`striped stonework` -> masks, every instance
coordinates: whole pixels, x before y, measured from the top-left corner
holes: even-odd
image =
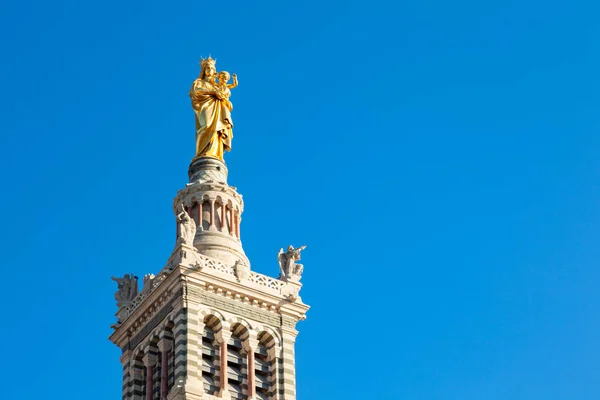
[[[190,301],[188,311],[189,317],[187,321],[187,352],[186,356],[187,360],[187,382],[194,382],[197,387],[202,387],[202,369],[202,335],[204,328],[204,323],[197,318],[198,313],[197,306]]]
[[[187,373],[187,309],[181,308],[177,314],[174,320],[173,334],[174,340],[174,383],[185,381]]]
[[[142,359],[142,355],[140,353],[131,363],[130,375],[132,376],[132,380],[133,384],[128,398],[130,398],[133,400],[141,400],[145,395],[145,367]]]
[[[137,311],[146,325],[129,325],[129,336],[123,335],[119,342],[124,350],[121,359],[123,370],[123,400],[197,400],[202,399],[247,400],[296,400],[295,362],[294,347],[297,334],[295,326],[300,317],[293,303],[288,307],[284,302],[279,309],[255,301],[251,302],[245,297],[209,284],[195,285],[191,278],[201,272],[189,271],[185,282],[172,277],[182,287],[170,289],[177,295],[159,306],[146,311],[142,303]]]
[[[215,331],[214,326],[206,324],[203,331],[202,338],[202,372],[203,388],[205,392],[211,395],[218,395],[220,388],[220,350]]]
[[[282,400],[289,400],[296,399],[295,361],[294,347],[296,334],[291,332],[284,331],[282,337],[283,337],[282,344],[282,349],[281,353],[282,357],[282,376],[281,381],[283,392]]]
[[[233,333],[227,343],[227,351],[228,387],[230,398],[234,400],[242,400],[248,398],[248,383],[247,358],[243,348],[244,345],[240,333]]]
[[[168,352],[168,362],[167,383],[168,391],[169,393],[174,386],[175,382],[175,367],[174,369],[175,361],[175,351],[174,344]]]
[[[126,353],[122,354],[121,359],[123,375],[122,394],[122,399],[126,400],[130,399],[131,395],[130,393],[130,389],[133,385],[133,378],[131,374],[131,365],[130,361],[131,353],[132,352],[128,351]]]
[[[262,292],[260,288],[247,284],[224,271],[216,275],[212,270],[199,268],[194,265],[173,267],[153,292],[145,293],[142,300],[132,313],[116,327],[110,339],[122,349],[121,363],[123,369],[122,400],[296,400],[296,383],[294,346],[297,334],[296,324],[309,308],[297,298],[290,299],[283,293],[277,295],[272,287]],[[194,250],[185,249],[189,254]]]
[[[283,358],[280,356],[276,358],[277,372],[276,372],[278,377],[277,380],[278,387],[277,392],[279,396],[278,399],[284,399],[285,397],[283,381],[284,379],[284,375]],[[281,354],[281,351],[277,352]]]
[[[199,285],[193,279],[201,276],[200,270],[180,269],[174,271],[165,282],[173,296],[169,297],[157,291],[154,297],[165,300],[155,306],[152,295],[148,297],[149,307],[142,303],[136,311],[134,318],[117,331],[115,340],[123,349],[121,360],[123,371],[122,400],[195,400],[202,399],[247,400],[296,400],[295,360],[294,349],[297,333],[295,326],[308,306],[287,303],[279,297],[262,302],[248,300],[257,293],[244,296],[233,291],[243,289],[216,285],[220,282],[203,283],[211,276],[203,276]],[[266,301],[279,302],[276,309]]]
[[[152,387],[152,400],[160,400],[160,393],[162,373],[162,353],[159,351],[156,356],[152,371],[153,372]]]
[[[258,339],[259,343],[255,351],[255,378],[256,396],[262,400],[266,400],[276,398],[278,391],[277,358],[277,347],[273,336],[266,332],[262,332]]]

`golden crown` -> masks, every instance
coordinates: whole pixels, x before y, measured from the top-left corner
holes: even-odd
[[[210,56],[206,59],[202,58],[200,62],[201,67],[203,70],[206,66],[211,65],[214,67],[216,64],[216,60]]]

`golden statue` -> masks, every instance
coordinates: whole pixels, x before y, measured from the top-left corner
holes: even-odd
[[[195,114],[196,128],[196,153],[194,159],[202,157],[211,157],[223,161],[223,155],[225,151],[230,151],[233,134],[233,122],[231,118],[232,105],[229,99],[231,89],[237,86],[237,76],[233,74],[233,84],[228,84],[229,73],[225,71],[216,72],[215,60],[210,57],[201,61],[201,71],[199,77],[194,81],[190,90],[190,96]]]

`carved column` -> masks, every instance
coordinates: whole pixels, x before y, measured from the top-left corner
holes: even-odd
[[[236,230],[237,213],[235,209],[232,209],[232,221],[231,219],[232,228],[230,233],[233,237],[237,237]]]
[[[199,218],[198,226],[200,231],[203,230],[203,199],[201,199],[198,203],[198,216],[199,214],[198,220]]]
[[[215,199],[213,198],[209,198],[210,208],[210,215],[209,230],[215,230]]]
[[[168,358],[169,352],[172,348],[172,340],[164,336],[159,340],[158,345],[159,350],[161,353],[161,375],[160,400],[167,400],[168,388]]]
[[[223,327],[217,335],[217,338],[219,342],[220,358],[220,390],[219,397],[227,399],[230,398],[228,387],[228,379],[227,360],[228,356],[227,345],[231,337],[231,332],[224,327]]]
[[[152,400],[153,388],[153,364],[150,364],[146,365],[146,400]]]
[[[247,355],[248,381],[248,398],[251,399],[256,395],[255,360],[255,352],[258,346],[258,340],[251,335],[246,341],[245,344],[245,348]]]
[[[226,217],[225,212],[225,205],[224,201],[222,201],[221,206],[221,231],[224,232],[226,231],[227,227]]]
[[[152,400],[153,388],[153,383],[154,366],[156,363],[156,356],[150,353],[149,347],[145,352],[145,356],[143,358],[143,362],[146,369],[146,400]]]

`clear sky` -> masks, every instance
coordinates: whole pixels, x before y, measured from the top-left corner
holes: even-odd
[[[241,239],[255,271],[276,276],[279,247],[306,244],[302,297],[311,307],[307,320],[298,324],[297,354],[298,399],[515,400],[586,400],[600,398],[600,137],[600,30],[597,1],[428,1],[248,1],[240,2],[23,0],[0,5],[0,137],[2,285],[2,399],[118,399],[121,394],[120,351],[108,340],[115,313],[111,275],[156,273],[164,266],[175,240],[172,198],[186,184],[187,168],[194,151],[194,119],[187,94],[202,55],[217,57],[217,67],[238,74],[240,85],[232,93],[235,134],[232,152],[226,155],[231,182],[245,197]]]

